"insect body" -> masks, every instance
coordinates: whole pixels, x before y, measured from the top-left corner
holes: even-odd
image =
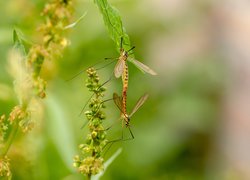
[[[122,76],[123,87],[122,90],[122,112],[127,112],[127,108],[126,110],[127,104],[127,98],[128,82],[128,77],[129,79],[128,70],[128,66],[126,62],[125,63],[125,64]]]
[[[139,68],[142,72],[151,74],[152,75],[156,75],[156,73],[154,71],[144,64],[134,59],[129,57],[129,52],[135,48],[136,47],[133,47],[127,51],[122,47],[122,44],[123,40],[121,37],[120,57],[119,55],[118,61],[115,67],[114,72],[115,77],[118,78],[121,76],[122,76],[123,87],[122,92],[122,98],[120,98],[121,104],[121,111],[124,115],[128,117],[126,112],[127,97],[128,83],[128,78],[129,78],[127,61],[129,61],[131,62]],[[129,122],[128,118],[125,117],[125,122],[128,123],[130,123]]]
[[[129,130],[132,137],[133,139],[134,137],[134,136],[131,130],[130,129],[130,119],[137,110],[144,104],[148,97],[148,94],[143,94],[145,95],[141,96],[132,110],[130,114],[127,113],[126,108],[126,104],[123,103],[123,97],[118,96],[118,94],[114,93],[113,95],[113,99],[116,105],[119,109],[121,112],[121,118],[125,124],[125,125]]]
[[[122,47],[122,38],[121,41],[120,55],[118,59],[118,61],[115,67],[114,72],[115,77],[118,78],[122,75],[124,69],[127,61],[129,61],[133,63],[136,67],[142,71],[142,72],[151,74],[152,75],[157,75],[157,73],[144,64],[137,60],[129,57],[129,52],[135,48],[136,47],[133,47],[127,51],[123,48]]]

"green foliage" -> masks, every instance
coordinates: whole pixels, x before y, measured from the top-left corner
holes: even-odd
[[[63,28],[65,29],[70,29],[75,27],[87,14],[87,13],[86,11],[83,15],[78,18],[75,22],[68,25]]]
[[[149,13],[149,9],[154,12],[156,7],[149,7],[155,1],[109,1],[88,1],[93,4],[90,5],[84,1],[71,1],[78,4],[72,4],[79,18],[88,5],[88,15],[71,29],[64,30],[70,23],[58,24],[60,38],[55,27],[51,32],[47,27],[45,42],[49,39],[52,32],[56,32],[50,48],[51,52],[61,50],[54,42],[61,42],[61,46],[68,42],[61,38],[65,32],[70,32],[70,45],[59,57],[56,61],[50,55],[41,67],[41,77],[48,81],[47,96],[42,107],[33,107],[32,112],[36,113],[45,107],[47,113],[40,116],[42,121],[35,120],[35,127],[28,133],[17,132],[15,140],[8,153],[8,157],[3,157],[2,173],[12,171],[13,179],[72,179],[77,180],[83,179],[83,175],[75,172],[76,170],[72,165],[72,158],[76,153],[78,144],[85,143],[87,127],[81,129],[83,117],[77,116],[91,94],[83,86],[77,78],[69,82],[63,81],[82,69],[105,57],[114,57],[110,52],[114,48],[102,33],[104,26],[100,28],[98,23],[103,21],[101,13],[108,9],[105,25],[111,37],[114,36],[115,47],[119,50],[120,46],[120,37],[124,35],[120,16],[117,10],[113,11],[108,2],[126,14],[126,24],[134,30],[131,34],[138,45],[138,55],[160,73],[157,77],[146,76],[140,73],[134,66],[130,66],[130,89],[128,93],[128,111],[136,101],[138,96],[147,90],[151,98],[133,118],[132,127],[136,140],[116,143],[109,150],[105,156],[103,180],[116,179],[206,179],[205,174],[210,171],[207,161],[212,153],[208,151],[214,143],[214,133],[217,129],[216,124],[220,122],[217,116],[221,108],[221,98],[224,94],[223,83],[225,64],[220,62],[221,58],[209,50],[201,50],[198,55],[193,51],[186,56],[182,48],[192,44],[190,35],[196,35],[200,22],[204,31],[204,24],[204,12],[201,8],[197,14],[197,5],[188,6],[184,11],[176,12],[178,18],[172,17],[168,19],[161,17],[166,12]],[[8,62],[5,58],[12,47],[13,24],[18,27],[15,42],[19,41],[24,44],[28,55],[30,46],[26,46],[26,37],[34,43],[39,43],[40,38],[44,38],[42,29],[36,26],[49,17],[40,15],[46,1],[41,0],[16,0],[0,2],[1,27],[0,32],[1,58],[0,67],[1,87],[0,103],[1,115],[5,113],[6,119],[2,118],[2,132],[9,137],[9,133],[5,133],[6,127],[5,121],[9,122],[9,115],[15,104],[17,97],[14,93],[12,81],[6,69]],[[110,119],[105,122],[108,126],[116,122],[107,133],[109,139],[115,139],[121,135],[121,122],[116,121],[120,114],[112,102],[107,102],[105,111]],[[107,169],[105,165],[109,163],[109,157],[114,155],[116,148],[122,146],[123,152]],[[108,66],[98,72],[104,82],[112,72],[114,66]],[[121,83],[117,81],[106,84],[109,90],[117,91]],[[22,117],[24,115],[18,105],[12,115]],[[113,25],[109,23],[112,12],[120,18],[113,17]],[[43,91],[37,89],[29,92],[36,94]],[[128,42],[125,37],[125,50],[129,49]],[[107,99],[111,97],[112,92],[105,92]],[[34,52],[45,52],[40,49],[34,49]],[[51,15],[62,12],[53,10]],[[10,93],[3,89],[3,85],[8,88]],[[124,135],[128,136],[129,132],[124,129]],[[12,132],[13,127],[7,129]],[[46,59],[48,54],[44,53]],[[51,24],[47,21],[47,25]]]
[[[116,45],[117,51],[120,52],[121,42],[121,38],[123,38],[123,43],[122,45],[124,49],[129,49],[131,48],[130,41],[128,34],[126,32],[124,27],[122,23],[121,17],[118,10],[111,5],[109,4],[107,0],[95,0],[95,2],[97,5],[103,17],[104,22],[107,29],[111,38],[114,42]]]
[[[16,29],[14,29],[13,32],[14,49],[18,50],[19,52],[22,56],[26,56],[26,53],[25,48],[22,42],[22,40],[18,33]]]
[[[40,29],[43,35],[43,43],[39,44],[35,44],[29,49],[28,56],[26,56],[25,48],[19,35],[15,29],[13,32],[14,50],[11,51],[9,57],[9,71],[13,78],[14,89],[18,100],[18,105],[14,106],[8,116],[9,123],[6,124],[5,116],[1,116],[0,126],[1,128],[0,137],[1,141],[0,148],[0,176],[10,176],[10,172],[6,174],[6,169],[9,169],[9,161],[4,161],[7,157],[6,155],[14,139],[19,126],[22,130],[24,132],[30,131],[34,126],[36,121],[38,121],[42,116],[42,108],[40,104],[39,98],[45,98],[45,93],[47,82],[42,78],[40,76],[41,69],[45,60],[50,59],[54,59],[55,55],[59,55],[63,49],[67,44],[65,39],[62,34],[65,25],[71,16],[71,1],[54,0],[46,5],[42,14],[45,16],[45,22]],[[6,137],[7,125],[9,124],[12,126],[8,137]]]

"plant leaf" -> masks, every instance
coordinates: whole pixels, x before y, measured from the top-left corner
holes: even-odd
[[[48,126],[48,132],[50,137],[58,151],[61,157],[68,169],[74,172],[75,170],[72,165],[72,157],[77,153],[77,149],[74,147],[77,147],[75,140],[73,129],[70,125],[70,124],[67,120],[67,116],[66,112],[63,108],[62,104],[56,95],[53,95],[53,93],[50,93],[50,98],[46,98],[47,111],[49,120],[46,122]]]
[[[14,49],[15,49],[20,53],[21,53],[22,56],[26,56],[26,53],[25,48],[20,37],[19,33],[14,29],[13,32]]]
[[[122,43],[123,48],[127,50],[131,48],[129,37],[124,28],[122,22],[121,17],[118,10],[109,4],[107,0],[95,0],[95,2],[97,5],[103,17],[104,22],[107,29],[112,40],[115,42],[118,52],[120,52],[121,42],[121,38],[123,38],[123,45]]]
[[[64,27],[65,30],[68,29],[75,27],[87,14],[87,10],[84,14],[73,23],[68,25]]]

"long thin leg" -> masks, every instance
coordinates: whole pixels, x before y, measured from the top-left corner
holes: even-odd
[[[94,92],[87,101],[87,102],[84,106],[79,114],[79,116],[81,116],[84,110],[88,104],[88,103],[94,95]]]
[[[86,120],[86,121],[81,127],[82,130],[88,123],[88,120]]]
[[[87,101],[86,103],[79,114],[79,116],[81,116],[83,112],[90,100],[94,95],[94,92]],[[114,74],[112,74],[107,81],[106,81],[102,84],[101,85],[97,90],[98,90],[103,86],[106,84],[112,79],[113,75]]]
[[[92,65],[87,68],[84,69],[80,71],[72,77],[66,80],[67,82],[72,80],[84,72],[88,69],[102,63],[104,60],[114,60],[110,63],[108,63],[108,65],[103,66],[105,67],[113,63],[114,61],[115,63],[114,59],[115,61],[115,58],[105,58],[105,59],[96,63]],[[98,69],[100,69],[99,67]]]
[[[107,141],[107,144],[116,142],[120,141],[124,141],[133,140],[135,138],[130,128],[128,127],[131,137],[130,137],[126,139],[124,139],[123,134],[123,128],[122,130],[122,134],[121,138],[109,141],[108,143]]]
[[[103,102],[102,101],[98,108],[99,111],[100,106],[101,107],[103,103],[109,101],[114,99],[106,99],[108,100],[104,100]],[[81,129],[82,129],[87,125],[88,121],[87,121],[82,125]],[[83,111],[86,106],[87,105],[85,105],[82,110],[80,114],[78,115],[81,115]],[[92,116],[95,116],[98,112],[97,110],[97,112]],[[89,98],[92,98],[92,96],[95,94],[91,94],[93,95]],[[104,130],[107,130],[112,127],[108,127],[110,128]],[[91,99],[88,100],[89,101]],[[86,102],[86,104],[87,104],[87,103]]]
[[[107,145],[110,143],[112,143],[113,145],[113,143],[121,141],[123,138],[123,130],[122,128],[122,133],[121,138],[120,138],[113,140],[107,142],[107,143],[104,147],[105,149],[106,145]]]
[[[120,141],[124,141],[133,140],[135,138],[129,126],[128,128],[130,132],[131,137],[126,139],[123,138],[123,130],[122,128],[122,133],[121,138],[117,139],[107,142],[107,144],[103,147],[105,148],[108,144],[109,146],[105,153],[104,152],[104,157],[106,154],[112,146],[113,144]]]
[[[129,126],[128,128],[132,138],[131,140],[134,139],[134,136]]]
[[[106,131],[110,129],[112,127],[117,123],[120,121],[115,121],[114,123],[104,130],[106,130]],[[120,120],[120,118],[117,119]]]
[[[110,149],[113,144],[113,143],[114,142],[110,143],[107,149],[103,154],[104,159],[107,153]],[[107,144],[106,144],[103,149],[105,148]]]
[[[128,127],[131,137],[124,139],[123,136],[123,130],[122,133],[122,138],[121,136],[120,141],[124,141],[133,140],[135,138],[130,128],[131,127]],[[117,139],[115,142],[118,141]]]
[[[99,68],[96,68],[96,70],[99,70],[106,67],[115,62],[114,60],[109,63]]]
[[[106,81],[102,84],[101,85],[98,89],[99,91],[100,88],[111,80],[112,80],[113,74],[113,72],[107,81]]]

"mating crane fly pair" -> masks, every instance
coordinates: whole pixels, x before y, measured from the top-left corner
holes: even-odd
[[[136,47],[134,46],[130,49],[127,52],[122,46],[123,42],[123,38],[121,38],[120,47],[120,56],[115,60],[118,60],[115,66],[114,71],[114,76],[119,79],[122,75],[122,86],[123,84],[122,91],[122,96],[120,96],[116,93],[113,94],[113,100],[116,105],[120,111],[121,112],[120,117],[121,118],[123,123],[122,124],[125,122],[126,127],[129,129],[132,139],[134,138],[134,136],[129,126],[130,126],[130,119],[133,114],[144,104],[148,97],[148,94],[144,94],[144,95],[140,97],[130,114],[128,116],[127,109],[127,101],[128,81],[129,75],[127,61],[131,62],[132,63],[139,69],[144,73],[147,73],[153,75],[157,75],[157,73],[144,64],[133,58],[129,57],[129,53]],[[70,80],[74,78],[84,71],[80,71],[80,72],[71,78]],[[109,80],[105,82],[101,85],[101,87],[108,82],[111,78],[109,78]],[[87,104],[86,103],[81,112],[82,113],[85,108]],[[94,65],[90,67],[92,67],[98,64],[99,64],[99,62]],[[112,63],[108,63],[107,65],[103,66],[104,67]],[[110,58],[105,58],[108,59],[112,59]],[[90,97],[91,98],[94,94]]]
[[[136,47],[133,47],[127,51],[122,47],[123,39],[124,38],[121,38],[120,51],[120,56],[119,56],[117,64],[115,65],[114,74],[116,78],[122,77],[123,88],[122,89],[122,97],[118,96],[115,92],[113,95],[113,99],[116,105],[119,109],[121,111],[121,115],[120,118],[125,121],[126,126],[129,130],[132,138],[134,138],[134,136],[129,126],[130,124],[130,118],[144,103],[147,99],[148,98],[148,94],[146,94],[140,97],[129,116],[127,110],[127,101],[128,81],[128,76],[129,78],[127,61],[128,61],[132,62],[135,66],[143,72],[148,73],[152,75],[157,75],[154,71],[144,64],[140,62],[135,59],[129,57],[129,52],[135,48]]]

